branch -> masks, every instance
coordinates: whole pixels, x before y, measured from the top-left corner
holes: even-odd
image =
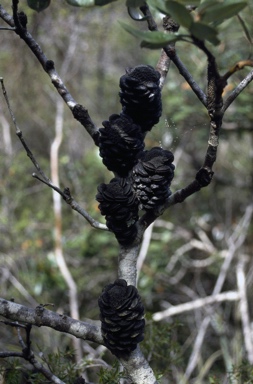
[[[42,66],[44,70],[49,76],[52,82],[59,94],[61,96],[72,112],[75,119],[77,119],[84,127],[93,139],[95,143],[97,143],[98,131],[90,117],[88,112],[86,108],[76,102],[66,87],[61,78],[57,72],[54,66],[54,62],[48,59],[38,44],[34,39],[30,33],[26,30],[26,26],[23,26],[20,21],[20,15],[18,12],[18,0],[13,0],[13,18],[7,13],[0,4],[0,17],[8,24],[12,27],[15,27],[15,31],[18,36],[23,40],[34,54]],[[23,17],[25,15],[22,13]]]
[[[63,191],[58,187],[52,183],[52,182],[45,174],[40,167],[35,157],[26,142],[23,136],[22,132],[17,125],[15,117],[10,105],[8,97],[4,84],[3,78],[0,78],[0,80],[2,87],[3,94],[5,98],[8,108],[16,130],[16,134],[21,142],[28,156],[34,165],[38,172],[40,176],[35,173],[32,174],[32,176],[45,184],[54,190],[61,195],[65,202],[70,205],[72,209],[76,211],[87,220],[92,227],[103,230],[108,230],[107,226],[103,224],[98,222],[94,219],[82,208],[79,205],[73,198],[71,195],[69,188],[65,188]]]
[[[198,98],[205,107],[207,102],[205,93],[202,91],[189,72],[177,55],[175,45],[171,44],[163,48],[163,50],[169,59],[170,61],[166,61],[162,52],[160,60],[157,68],[160,72],[162,77],[161,84],[162,87],[168,70],[166,68],[169,68],[170,63],[171,60],[175,65],[179,72],[184,78]],[[146,18],[148,25],[149,31],[155,31],[158,29],[156,24],[151,13],[147,4],[146,4],[140,8],[142,12]],[[164,19],[164,28],[169,31],[173,31],[172,24],[173,20],[168,28],[168,21],[166,17]],[[161,69],[163,67],[165,62],[165,71],[164,73]],[[177,24],[177,30],[179,27]],[[174,26],[175,28],[175,21]]]
[[[240,295],[240,299],[239,303],[240,309],[240,313],[242,325],[244,340],[246,350],[249,363],[252,365],[253,363],[253,345],[252,338],[251,323],[249,315],[249,309],[247,297],[246,280],[244,269],[245,265],[245,260],[243,256],[239,261],[237,265],[236,272],[238,290]]]
[[[236,301],[240,299],[240,294],[236,291],[227,291],[229,292],[225,292],[215,295],[213,295],[198,299],[182,304],[180,304],[176,306],[172,306],[167,309],[163,311],[157,312],[153,315],[153,320],[155,321],[159,321],[165,318],[173,316],[193,310],[201,308],[212,304],[219,303],[225,301]]]
[[[22,348],[22,353],[16,353],[8,352],[0,353],[0,357],[19,357],[24,359],[34,366],[35,369],[39,372],[51,382],[57,384],[65,384],[64,382],[57,377],[51,372],[47,369],[36,359],[34,354],[32,350],[31,349],[31,341],[30,339],[31,325],[28,325],[24,326],[17,323],[15,323],[14,326],[17,328],[18,334],[19,342]],[[20,332],[20,328],[24,328],[26,332],[26,342],[24,342]],[[13,325],[14,324],[10,324],[12,327]]]
[[[235,73],[238,71],[244,69],[246,65],[247,66],[253,67],[253,60],[249,60],[250,59],[246,60],[242,60],[238,62],[225,73],[222,77],[222,79],[227,80]]]
[[[224,102],[223,108],[222,110],[223,114],[226,110],[239,95],[248,85],[253,79],[253,69],[240,83],[232,92]]]
[[[11,320],[23,322],[40,327],[45,326],[56,330],[60,332],[68,333],[69,334],[85,340],[95,342],[99,344],[103,344],[103,339],[101,333],[100,326],[93,325],[86,322],[79,321],[65,315],[62,315],[46,309],[43,305],[39,305],[34,309],[26,307],[4,299],[0,297],[0,315],[6,318]]]

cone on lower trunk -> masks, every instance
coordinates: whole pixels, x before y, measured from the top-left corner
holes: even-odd
[[[120,357],[128,354],[136,348],[138,343],[144,339],[144,330],[145,326],[144,313],[144,308],[137,290],[134,286],[130,285],[123,279],[118,279],[112,284],[107,285],[103,290],[98,302],[100,309],[101,328],[104,341],[107,348],[114,354]]]

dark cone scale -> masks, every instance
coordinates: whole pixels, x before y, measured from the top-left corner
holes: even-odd
[[[139,209],[150,210],[156,208],[154,207],[164,203],[171,193],[170,188],[170,184],[174,176],[174,172],[175,166],[172,164],[174,157],[172,153],[159,147],[155,147],[150,150],[142,152],[139,157],[139,161],[132,171],[132,184],[140,204]]]
[[[106,167],[110,170],[117,173],[121,177],[125,177],[137,162],[136,157],[139,152],[143,150],[144,147],[143,136],[140,126],[134,124],[131,118],[127,116],[120,116],[115,114],[109,117],[109,121],[104,121],[103,124],[104,128],[100,128],[99,144],[100,154]]]
[[[113,178],[109,184],[100,184],[98,187],[98,193],[95,197],[99,203],[99,207],[101,214],[105,216],[107,225],[110,230],[113,231],[119,243],[123,245],[128,245],[133,241],[137,233],[136,222],[138,219],[138,201],[129,183],[125,179]]]
[[[143,132],[149,131],[158,122],[162,112],[161,93],[159,86],[160,73],[152,67],[148,65],[140,65],[126,70],[126,74],[120,78],[120,101],[122,105],[122,115],[127,115],[131,117],[135,123],[141,126]]]
[[[102,333],[106,347],[116,356],[120,356],[128,354],[136,348],[138,343],[142,341],[144,337],[144,329],[145,325],[144,314],[144,308],[137,290],[133,285],[127,285],[126,281],[122,279],[118,279],[112,284],[107,285],[103,290],[98,302],[100,309],[100,314]]]

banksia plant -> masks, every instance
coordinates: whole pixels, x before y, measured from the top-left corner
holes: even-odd
[[[104,163],[109,170],[114,172],[121,177],[126,177],[129,172],[137,162],[136,158],[139,152],[144,149],[143,135],[140,126],[134,124],[132,119],[128,116],[121,116],[114,114],[109,117],[109,121],[104,121],[103,124],[104,128],[100,128],[99,145],[100,155],[102,158]]]
[[[104,341],[107,348],[114,354],[119,357],[128,354],[136,348],[138,343],[142,341],[144,337],[144,329],[145,325],[144,314],[144,308],[137,290],[133,285],[127,285],[126,281],[122,279],[118,279],[112,284],[107,285],[103,290],[98,302],[100,309],[101,328]]]
[[[127,115],[131,117],[135,123],[140,125],[143,133],[150,130],[158,122],[162,112],[161,93],[159,86],[160,73],[152,67],[148,65],[140,65],[126,70],[126,74],[120,78],[120,101],[122,105],[122,114],[123,116]]]
[[[106,224],[110,230],[114,233],[119,243],[125,245],[132,243],[136,236],[137,232],[136,223],[138,219],[138,202],[129,182],[125,179],[113,178],[109,184],[100,184],[98,187],[98,193],[95,197],[99,203],[99,207],[101,214],[105,216],[106,220]]]
[[[155,147],[150,150],[142,152],[139,157],[137,165],[132,169],[132,186],[140,203],[139,208],[147,211],[155,208],[155,207],[164,203],[171,193],[170,188],[170,184],[174,176],[174,172],[175,166],[172,164],[174,157],[172,153],[159,147]]]

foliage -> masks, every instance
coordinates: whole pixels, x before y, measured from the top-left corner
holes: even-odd
[[[99,371],[98,376],[99,374],[99,383],[102,384],[119,384],[120,380],[121,379],[126,378],[126,374],[123,370],[122,372],[119,362],[116,360],[115,360],[111,368],[104,368],[102,367]]]
[[[54,373],[55,375],[68,384],[73,384],[78,376],[78,367],[73,361],[74,352],[69,350],[70,351],[58,351],[55,353],[49,353],[46,357],[42,351],[40,355],[42,363]],[[51,383],[51,381],[45,379],[44,375],[30,368],[29,364],[25,369],[18,359],[10,359],[6,362],[4,361],[3,365],[0,369],[0,374],[3,375],[6,384],[23,384],[27,383],[32,384],[42,384]]]

